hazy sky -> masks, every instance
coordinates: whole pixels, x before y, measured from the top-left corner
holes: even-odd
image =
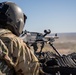
[[[23,28],[29,31],[43,32],[44,29],[49,29],[53,32],[51,33],[66,32],[76,32],[76,0],[10,0],[8,1],[12,1],[14,2],[21,7],[23,11],[27,16],[27,21],[25,25],[25,28]],[[0,2],[7,1],[5,0],[0,0]]]

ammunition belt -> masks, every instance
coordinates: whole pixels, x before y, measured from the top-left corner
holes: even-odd
[[[66,67],[76,68],[76,64],[70,56],[63,56],[56,59],[56,60],[59,66]]]

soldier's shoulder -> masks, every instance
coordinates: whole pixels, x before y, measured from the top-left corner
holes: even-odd
[[[17,41],[18,42],[23,40],[21,38],[17,36],[12,33],[6,33],[8,34],[4,34],[2,37],[3,40],[3,38],[10,41],[15,41],[16,42]]]
[[[7,37],[12,40],[19,41],[23,41],[21,38],[13,34],[8,34]]]

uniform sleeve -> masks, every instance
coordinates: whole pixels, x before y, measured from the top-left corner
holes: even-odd
[[[2,58],[6,55],[8,55],[8,49],[7,48],[1,39],[0,40],[0,58]]]
[[[8,54],[9,53],[8,50],[7,46],[5,45],[1,39],[0,40],[0,59],[4,59],[7,63],[9,66],[14,66],[14,65]]]
[[[21,48],[21,44],[19,39],[18,38],[14,38],[12,42],[11,43],[12,47],[11,47],[12,59],[13,62],[15,66],[17,65],[19,60]]]
[[[26,58],[30,61],[31,61],[31,57],[30,52],[28,48],[24,42],[22,42],[24,41],[18,38],[16,38],[14,39],[13,40],[12,46],[13,45],[11,50],[12,54],[12,60],[15,65],[19,64],[18,63],[26,60]],[[13,50],[12,51],[12,49],[13,49]]]
[[[27,73],[29,75],[39,75],[37,74],[39,70],[39,65],[38,60],[35,56],[31,50],[29,50],[29,49],[25,43],[23,42],[24,41],[19,38],[15,38],[17,37],[13,38],[13,40],[11,42],[11,47],[10,45],[11,49],[10,48],[11,52],[12,56],[11,54],[12,58],[11,56],[12,61],[14,64],[16,72],[20,74],[21,73],[23,73],[25,75]]]

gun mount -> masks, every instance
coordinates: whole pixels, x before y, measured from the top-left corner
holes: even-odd
[[[26,42],[25,40],[26,44],[28,41],[28,45],[30,49],[30,46],[33,46],[34,52],[34,53],[38,59],[41,65],[41,69],[42,68],[44,72],[48,73],[50,75],[76,75],[76,58],[73,58],[72,55],[61,55],[55,47],[54,48],[53,42],[60,37],[58,37],[56,32],[55,36],[52,36],[48,37],[47,35],[51,33],[51,31],[49,30],[44,30],[44,34],[36,32],[31,33],[33,32],[27,32],[26,34],[28,34],[29,33],[30,35],[31,38],[29,38],[31,39]],[[45,43],[50,45],[56,53],[56,54],[53,53],[49,51],[45,52],[42,51],[45,45]],[[37,52],[38,47],[37,44],[37,43],[41,43],[41,45],[40,52]],[[34,35],[33,39],[31,36]],[[74,57],[76,57],[75,55]]]

